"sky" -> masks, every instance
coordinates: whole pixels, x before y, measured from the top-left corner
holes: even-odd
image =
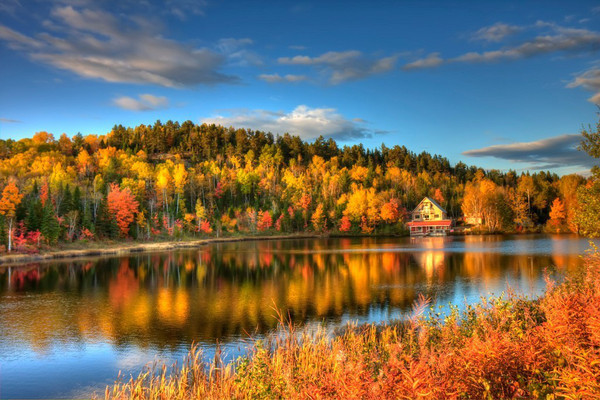
[[[600,100],[600,1],[389,1],[367,2],[331,0],[326,2],[175,0],[1,0],[0,5],[0,139],[20,139],[41,131],[68,135],[107,134],[115,124],[130,126],[170,121],[207,123],[269,131],[275,134],[291,133],[311,142],[320,135],[334,138],[341,146],[361,143],[366,147],[403,145],[417,153],[424,151],[489,169],[550,170],[560,174],[589,171],[595,160],[576,150],[582,129],[597,125]]]

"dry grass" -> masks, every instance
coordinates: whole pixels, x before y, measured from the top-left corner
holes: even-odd
[[[197,347],[192,350],[183,365],[170,370],[165,367],[156,367],[127,382],[119,382],[106,389],[105,399],[326,399],[507,399],[511,398],[572,399],[600,399],[600,257],[597,252],[588,257],[585,271],[578,275],[569,277],[559,285],[549,281],[549,289],[543,298],[532,301],[513,296],[485,301],[462,312],[454,310],[447,316],[434,315],[419,316],[428,303],[424,298],[417,303],[415,316],[411,320],[393,325],[367,325],[347,328],[332,338],[324,332],[298,331],[289,323],[282,327],[283,334],[255,344],[248,355],[226,365],[219,360],[205,361]]]

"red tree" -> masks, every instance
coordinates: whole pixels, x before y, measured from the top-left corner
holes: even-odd
[[[348,232],[351,228],[351,223],[350,219],[346,216],[344,216],[341,218],[339,230],[342,232]]]
[[[206,234],[208,234],[212,233],[212,229],[208,220],[202,220],[200,224],[199,229],[200,231]]]
[[[121,190],[118,185],[113,183],[111,184],[110,191],[107,197],[107,203],[110,214],[114,217],[122,235],[126,237],[128,234],[130,225],[134,221],[134,217],[138,210],[139,204],[128,188]]]
[[[258,214],[257,230],[262,231],[269,229],[273,224],[272,218],[269,212],[269,211],[260,211]]]

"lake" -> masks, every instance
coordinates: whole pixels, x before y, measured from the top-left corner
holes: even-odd
[[[305,324],[322,324],[331,329],[349,321],[378,322],[402,318],[410,312],[417,295],[430,296],[434,305],[456,304],[460,307],[478,302],[482,296],[499,295],[508,289],[534,298],[545,290],[544,270],[560,274],[582,266],[581,254],[589,247],[589,240],[567,235],[525,235],[520,236],[476,236],[437,238],[343,238],[237,242],[213,244],[192,250],[137,254],[131,256],[42,263],[0,268],[0,398],[33,398],[88,397],[95,391],[102,395],[105,385],[113,383],[120,370],[127,376],[138,373],[148,363],[159,360],[169,363],[182,358],[193,342],[199,344],[210,358],[218,340],[229,360],[242,353],[249,340],[272,332],[277,326],[276,309],[290,315],[294,322]]]

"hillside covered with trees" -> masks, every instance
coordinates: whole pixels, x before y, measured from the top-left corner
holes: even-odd
[[[32,251],[62,241],[135,238],[145,240],[267,231],[296,232],[300,231],[395,234],[405,233],[406,214],[425,196],[434,197],[459,223],[465,215],[481,220],[476,230],[490,232],[519,232],[545,229],[554,232],[576,232],[588,235],[600,235],[600,180],[597,171],[589,178],[573,175],[560,176],[549,172],[526,173],[487,171],[460,162],[453,166],[445,157],[426,153],[416,154],[401,146],[366,149],[361,145],[340,148],[334,140],[320,138],[310,144],[292,135],[275,136],[270,133],[212,125],[158,121],[154,124],[128,128],[118,125],[105,135],[77,135],[71,138],[64,134],[57,139],[50,133],[38,132],[32,138],[0,141],[0,240],[7,250]],[[599,156],[600,124],[597,132],[584,132],[582,149],[594,156]]]

